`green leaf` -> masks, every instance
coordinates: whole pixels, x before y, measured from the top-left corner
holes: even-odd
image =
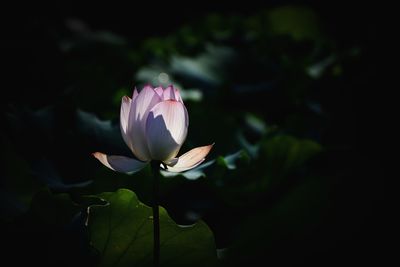
[[[243,160],[247,162],[249,161],[249,157],[245,151],[241,150],[237,152],[226,156],[225,157],[221,156],[218,157],[217,160],[218,165],[222,166],[229,170],[235,170],[237,167],[237,162],[241,160]]]
[[[77,204],[72,201],[69,195],[64,193],[60,194],[54,194],[47,190],[42,190],[35,195],[32,201],[28,214],[38,222],[50,226],[58,226],[65,225],[71,222],[74,216],[79,212],[81,208]]]
[[[271,10],[268,14],[268,16],[271,27],[272,32],[278,34],[287,34],[291,36],[296,40],[312,39],[317,39],[320,35],[319,23],[319,19],[316,13],[311,9],[305,7],[289,6],[282,6]]]
[[[121,189],[115,192],[108,192],[97,195],[101,198],[108,201],[109,205],[105,206],[91,206],[88,224],[92,245],[101,253],[100,266],[152,266],[153,262],[153,230],[152,209],[139,201],[136,195],[132,191],[125,189]],[[213,235],[211,231],[205,223],[201,221],[192,226],[187,226],[183,227],[176,224],[169,216],[164,208],[160,207],[160,222],[161,266],[212,266],[216,264],[216,250]]]
[[[301,184],[289,191],[278,201],[267,208],[258,209],[253,215],[249,215],[240,222],[241,226],[238,235],[236,244],[231,246],[227,256],[227,262],[226,266],[242,266],[250,260],[263,258],[268,259],[272,266],[302,266],[302,260],[299,256],[307,256],[309,252],[320,244],[312,239],[317,237],[322,240],[327,237],[319,235],[317,229],[324,224],[324,219],[330,214],[329,204],[332,200],[330,194],[332,186],[326,177],[316,177],[309,177]],[[295,251],[297,257],[284,257],[290,254],[292,256]]]
[[[34,196],[28,211],[22,214],[11,221],[6,223],[0,222],[0,226],[2,230],[2,243],[7,244],[2,251],[3,261],[11,261],[13,266],[23,266],[28,265],[37,266],[54,266],[57,262],[64,266],[94,266],[96,256],[87,239],[87,229],[85,226],[86,215],[81,211],[83,207],[74,202],[68,194],[56,194],[47,189],[43,189]]]
[[[0,205],[0,220],[4,220],[8,221],[28,210],[30,204],[32,199],[35,194],[35,191],[40,189],[42,185],[39,181],[33,179],[28,162],[19,154],[17,152],[13,146],[12,140],[2,133],[1,132],[0,137],[1,152],[0,150],[0,159],[3,164],[2,168],[2,172],[0,192],[0,201],[3,205]]]
[[[302,167],[305,162],[322,150],[321,146],[317,143],[311,140],[301,140],[288,135],[279,135],[266,140],[261,144],[260,159],[265,168],[267,176],[269,176],[275,179],[286,175]]]
[[[237,165],[243,162],[249,162],[249,156],[245,151],[241,150],[240,151],[224,156],[218,156],[217,158],[201,164],[200,166],[182,173],[174,173],[162,170],[160,172],[163,176],[169,178],[179,176],[181,176],[189,180],[196,180],[202,177],[206,177],[211,174],[215,178],[217,172],[220,174],[225,172],[227,170],[233,170],[237,169]]]

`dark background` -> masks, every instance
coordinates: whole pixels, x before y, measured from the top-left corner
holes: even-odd
[[[382,118],[373,109],[381,106],[374,86],[376,78],[377,11],[366,4],[360,5],[305,1],[259,1],[240,3],[202,1],[177,4],[169,2],[160,3],[102,4],[83,6],[64,1],[48,6],[15,6],[3,10],[1,47],[4,80],[1,91],[2,148],[1,225],[6,257],[17,264],[25,261],[47,265],[96,265],[96,254],[90,247],[80,218],[70,222],[67,211],[58,213],[50,208],[37,211],[31,206],[31,200],[38,192],[67,193],[73,201],[83,205],[81,196],[124,188],[132,188],[143,202],[148,203],[148,182],[111,174],[89,156],[92,151],[128,153],[123,146],[115,128],[118,123],[120,97],[131,92],[133,86],[150,82],[134,76],[145,66],[157,67],[168,73],[185,88],[198,88],[205,96],[201,102],[187,101],[192,127],[185,149],[215,141],[216,145],[209,158],[217,158],[244,149],[235,138],[238,130],[252,143],[262,146],[259,158],[239,161],[236,170],[230,172],[220,164],[207,173],[206,178],[190,182],[180,176],[162,196],[162,203],[176,221],[183,224],[192,222],[183,215],[188,211],[196,211],[214,232],[217,248],[230,247],[232,252],[221,264],[228,266],[242,266],[256,261],[279,266],[317,265],[326,266],[373,263],[382,265],[391,253],[386,244],[389,234],[383,184],[385,170],[380,169],[379,146],[370,137],[377,131],[374,125]],[[207,55],[217,61],[217,66],[204,66],[217,74],[217,82],[171,67],[171,56],[180,55],[196,60],[209,44],[233,48],[234,59],[225,59],[221,54]],[[298,36],[295,30],[282,33],[262,21],[271,10],[287,7],[293,8],[302,32]],[[322,151],[312,156],[299,151],[299,163],[292,169],[283,164],[290,141],[282,141],[281,136],[312,141],[321,145]],[[305,66],[316,64],[330,57],[334,58],[317,78],[307,76]],[[267,128],[260,133],[246,124],[247,113],[255,115]],[[67,226],[47,218],[66,215]],[[276,14],[278,25],[292,18],[288,15]],[[256,40],[243,38],[251,29],[258,34]],[[264,188],[254,176],[272,180]],[[113,127],[106,126],[98,120],[110,120]],[[277,162],[268,164],[271,157]]]

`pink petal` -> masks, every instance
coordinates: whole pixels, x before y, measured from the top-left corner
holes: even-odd
[[[174,88],[175,94],[174,92],[175,96],[175,100],[179,101],[179,102],[183,103],[183,101],[180,94],[179,90],[176,88]]]
[[[144,85],[143,88],[143,89],[148,88],[154,89],[153,88],[149,83],[148,85],[148,83]]]
[[[135,156],[141,160],[146,161],[150,159],[150,155],[145,135],[146,120],[150,110],[158,103],[161,101],[160,96],[154,91],[152,87],[146,85],[142,90],[136,98],[132,101],[129,115],[128,132],[129,139],[132,145],[131,149]]]
[[[138,95],[138,92],[136,87],[135,87],[132,98],[132,102]]]
[[[165,161],[176,156],[187,135],[188,123],[188,116],[186,108],[182,103],[172,100],[166,100],[168,101],[163,101],[154,106],[147,119],[146,132],[147,143],[149,148],[152,159]]]
[[[167,170],[171,172],[182,172],[193,168],[197,166],[202,163],[205,159],[205,158],[210,151],[214,144],[209,145],[195,148],[187,152],[179,157],[175,160],[170,160],[170,162],[166,164],[168,165]]]
[[[118,172],[128,173],[132,173],[136,172],[140,170],[144,167],[146,166],[147,162],[143,162],[136,160],[135,159],[122,156],[111,156],[98,152],[96,152],[92,155],[99,160],[102,164],[111,169]]]
[[[163,94],[163,88],[161,87],[156,87],[158,88],[154,88],[154,89],[161,98]]]
[[[128,128],[128,122],[130,109],[131,101],[132,101],[129,97],[125,96],[122,99],[121,103],[120,116],[120,127],[122,136],[124,140],[128,147],[131,147],[131,143],[129,139],[127,134]]]
[[[163,100],[176,100],[175,97],[175,91],[173,87],[171,86],[169,86],[164,90],[163,95]]]

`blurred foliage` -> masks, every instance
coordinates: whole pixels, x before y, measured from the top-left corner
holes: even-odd
[[[3,261],[12,262],[16,265],[23,265],[28,261],[32,264],[47,266],[51,266],[58,262],[62,265],[67,266],[71,266],[79,264],[92,266],[96,261],[96,255],[93,249],[89,246],[89,242],[84,224],[86,215],[85,209],[72,201],[68,194],[53,194],[47,190],[41,190],[36,193],[28,210],[13,220],[13,223],[2,224],[3,240],[8,245],[4,247]],[[19,253],[19,257],[15,256]]]
[[[119,113],[121,97],[146,84],[165,86],[172,83],[180,89],[190,116],[189,133],[180,153],[200,145],[216,143],[207,161],[195,169],[181,174],[163,173],[160,186],[163,222],[161,237],[181,233],[178,238],[167,241],[161,252],[164,257],[178,257],[172,264],[203,264],[209,259],[213,262],[214,238],[221,266],[241,266],[256,261],[296,265],[305,263],[326,265],[321,259],[345,255],[367,237],[358,233],[355,226],[368,219],[370,202],[361,200],[352,193],[361,190],[365,196],[368,184],[354,178],[355,136],[354,88],[367,83],[370,72],[364,43],[345,38],[329,30],[328,19],[307,6],[277,5],[248,15],[211,13],[180,26],[164,35],[149,35],[138,41],[134,32],[124,35],[92,28],[81,20],[68,18],[60,25],[56,24],[44,34],[41,28],[35,31],[44,35],[43,42],[31,42],[33,54],[23,54],[30,65],[18,74],[26,77],[25,88],[12,92],[2,109],[1,156],[3,167],[0,184],[1,209],[0,220],[5,240],[10,244],[7,253],[11,258],[22,250],[32,256],[32,262],[51,266],[65,259],[65,265],[106,266],[118,258],[122,248],[140,249],[140,253],[149,253],[151,237],[147,232],[132,247],[125,242],[132,239],[141,222],[148,219],[152,185],[151,169],[147,168],[133,175],[111,172],[90,156],[94,151],[131,156],[119,133]],[[136,264],[139,256],[132,251],[120,262],[123,266]],[[110,244],[104,256],[99,254],[108,235]],[[109,201],[108,205],[98,204],[98,197]],[[143,231],[151,226],[146,223]]]

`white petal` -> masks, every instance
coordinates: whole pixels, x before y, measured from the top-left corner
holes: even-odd
[[[164,89],[163,91],[162,87],[156,87],[158,88],[154,88],[154,92],[155,90],[159,96],[162,97]]]
[[[122,99],[121,103],[120,116],[120,126],[121,132],[123,139],[129,148],[130,146],[131,148],[131,143],[129,139],[127,134],[128,128],[128,124],[129,114],[130,110],[131,100],[129,97],[125,96]]]
[[[107,155],[99,152],[96,152],[92,155],[99,160],[102,164],[111,169],[118,172],[128,173],[132,173],[136,172],[140,170],[144,167],[146,166],[147,162],[143,162],[136,160],[135,159],[122,156]]]
[[[146,132],[147,143],[149,148],[152,159],[164,161],[175,157],[186,138],[188,126],[188,116],[186,108],[182,103],[172,100],[166,100],[168,101],[163,101],[154,106],[147,119]]]
[[[211,144],[211,145],[199,147],[193,149],[187,152],[176,159],[171,160],[166,164],[168,165],[167,170],[171,172],[182,172],[193,168],[197,166],[203,162],[213,146],[213,144]]]
[[[130,111],[129,116],[128,133],[129,139],[132,145],[132,151],[137,158],[143,161],[146,161],[150,159],[150,154],[149,152],[145,135],[146,120],[150,110],[158,103],[161,101],[160,96],[154,91],[152,87],[146,86],[132,102]]]

